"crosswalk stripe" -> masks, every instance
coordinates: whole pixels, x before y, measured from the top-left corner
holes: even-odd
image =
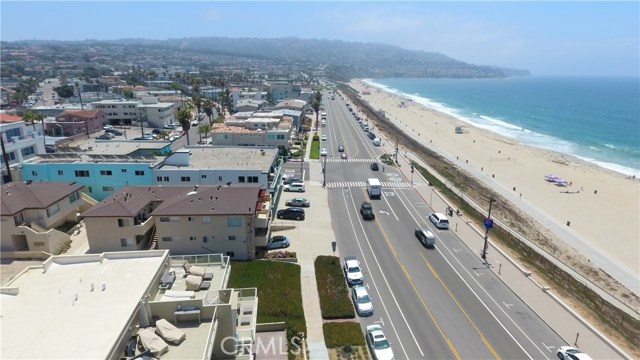
[[[327,185],[328,188],[343,188],[347,187],[352,188],[366,188],[367,184],[366,182],[360,182],[352,181],[350,182],[328,182]],[[408,182],[382,182],[383,191],[386,187],[388,189],[405,188],[413,188],[412,184]],[[318,184],[320,185],[323,183],[319,182]]]

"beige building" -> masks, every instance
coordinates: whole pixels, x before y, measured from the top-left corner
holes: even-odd
[[[228,257],[220,255],[170,257],[168,251],[155,250],[67,256],[52,256],[39,266],[28,267],[0,289],[0,298],[2,306],[0,348],[0,359],[106,359],[113,360],[136,357],[148,347],[151,356],[165,360],[180,359],[227,359],[250,360],[256,351],[256,327],[258,298],[256,288],[227,289],[231,265]],[[200,282],[200,287],[194,288],[192,284]]]
[[[70,238],[68,234],[55,229],[66,222],[77,223],[77,214],[85,207],[82,192],[83,186],[72,182],[28,182],[14,182],[3,185],[1,189],[2,193],[0,197],[1,241],[1,251],[6,252],[26,251],[55,253],[59,252]]]
[[[123,188],[82,214],[85,224],[91,253],[107,251],[137,250],[153,248],[170,250],[173,255],[182,254],[222,253],[231,258],[241,260],[254,259],[257,246],[266,246],[270,215],[270,196],[258,185],[235,185],[229,186],[131,186]]]
[[[223,124],[214,124],[211,130],[212,143],[217,146],[273,146],[282,149],[289,149],[289,141],[293,130],[292,121],[290,117],[280,115],[280,117],[252,117],[247,119],[233,118],[228,120]]]

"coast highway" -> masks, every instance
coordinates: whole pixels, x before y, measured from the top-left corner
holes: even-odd
[[[360,260],[364,273],[365,283],[372,297],[375,310],[373,316],[360,319],[362,329],[373,323],[381,324],[397,359],[557,359],[555,352],[558,346],[565,345],[564,341],[481,262],[477,255],[464,245],[453,230],[438,230],[427,219],[428,214],[435,211],[442,213],[445,209],[432,209],[412,188],[406,186],[408,181],[393,166],[386,166],[384,171],[372,171],[369,166],[382,154],[381,148],[374,146],[346,106],[345,101],[336,95],[334,101],[326,92],[323,97],[328,119],[326,127],[319,129],[328,138],[320,144],[328,150],[326,178],[331,215],[338,248],[341,255],[354,255]],[[434,249],[425,249],[413,234],[416,226],[427,227],[437,236],[437,243]],[[383,195],[380,200],[369,200],[364,183],[368,177],[378,177],[383,183]],[[363,221],[358,209],[363,201],[371,201],[376,215],[375,221]],[[349,159],[341,160],[337,145],[344,145]]]

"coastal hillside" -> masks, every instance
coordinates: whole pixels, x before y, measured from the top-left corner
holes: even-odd
[[[119,64],[139,64],[145,66],[167,66],[176,65],[191,66],[202,69],[231,66],[256,67],[269,67],[275,64],[291,68],[306,68],[336,80],[346,80],[354,78],[498,78],[530,75],[528,70],[510,69],[495,66],[475,65],[453,59],[441,53],[409,50],[394,46],[376,43],[364,43],[329,40],[289,38],[267,39],[257,38],[204,37],[155,40],[135,38],[103,41],[93,40],[73,41],[37,40],[14,42],[1,42],[3,59],[3,76],[9,76],[13,65],[22,67],[23,58],[27,53],[32,61],[83,62],[92,66]],[[28,71],[16,70],[14,75],[28,75]]]

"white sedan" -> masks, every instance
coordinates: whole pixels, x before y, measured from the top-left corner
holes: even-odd
[[[558,348],[557,355],[560,360],[593,360],[590,356],[576,348],[569,346],[562,346]]]
[[[375,360],[393,360],[394,356],[389,342],[383,332],[382,327],[378,324],[374,324],[366,327],[366,338],[367,344]]]
[[[327,135],[322,135],[321,138],[322,141],[327,141]]]
[[[328,156],[328,152],[326,148],[322,148],[320,151],[320,155],[323,156]]]

